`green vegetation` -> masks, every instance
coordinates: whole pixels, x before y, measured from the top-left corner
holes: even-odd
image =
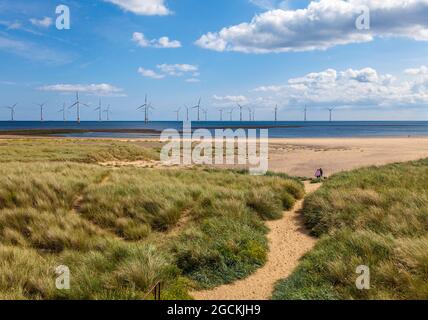
[[[246,276],[265,262],[267,245],[263,220],[281,217],[284,208],[292,206],[295,200],[303,196],[303,185],[295,180],[277,176],[253,177],[241,172],[196,169],[178,170],[166,170],[135,168],[110,168],[83,162],[96,162],[99,151],[103,158],[142,157],[153,152],[138,145],[123,143],[111,144],[107,141],[55,140],[0,141],[0,153],[5,156],[0,169],[0,283],[0,299],[144,299],[151,288],[159,281],[164,282],[163,299],[189,299],[188,291],[195,287],[208,288]],[[55,268],[60,265],[69,266],[71,273],[71,290],[61,292],[55,288]],[[129,148],[136,151],[128,153]]]
[[[278,282],[273,299],[428,299],[428,159],[420,161],[362,169],[333,176],[318,191],[307,198],[304,205],[304,217],[313,234],[322,238],[316,248],[305,257],[293,275],[286,280]],[[360,265],[370,266],[371,280],[371,289],[361,291],[356,288],[355,281],[357,277],[356,268]]]
[[[86,163],[93,163],[120,160],[136,161],[137,160],[150,160],[159,159],[159,154],[157,150],[150,147],[142,146],[137,142],[123,142],[107,140],[61,139],[16,139],[0,140],[0,163],[15,161],[22,162],[47,161],[68,161]]]

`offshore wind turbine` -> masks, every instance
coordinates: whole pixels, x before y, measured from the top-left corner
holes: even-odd
[[[209,120],[208,119],[208,111],[204,109],[202,109],[203,115],[204,113],[205,121]]]
[[[99,106],[95,109],[93,110],[95,111],[99,111],[99,122],[103,121],[102,120],[102,111],[103,113],[102,109],[101,98],[99,101]]]
[[[188,123],[189,119],[189,107],[185,106],[184,106],[186,110],[186,120]]]
[[[304,109],[304,120],[306,123],[307,119],[307,106],[305,106]]]
[[[242,123],[243,119],[243,113],[242,115],[243,106],[241,106],[238,102],[237,104],[240,110],[240,120]]]
[[[223,121],[223,115],[224,109],[219,109],[220,115],[220,121]]]
[[[334,107],[332,108],[328,108],[329,112],[329,122],[332,122],[332,114],[335,108]]]
[[[43,111],[44,113],[44,108],[46,105],[46,103],[41,103],[43,104],[35,104],[40,107],[40,121],[43,122],[44,120]]]
[[[71,109],[75,107],[76,107],[77,113],[77,123],[79,123],[81,122],[80,113],[80,107],[83,106],[90,107],[87,104],[83,103],[79,100],[79,94],[80,93],[76,92],[76,101],[68,108]]]
[[[15,111],[17,104],[16,102],[14,105],[10,106],[6,106],[3,108],[9,109],[11,112],[11,121],[14,121]]]
[[[177,122],[180,121],[179,118],[180,112],[182,108],[180,106],[180,108],[174,111],[174,113],[176,113],[177,118]]]
[[[278,105],[276,105],[275,108],[275,122],[279,121],[278,120]]]
[[[198,112],[198,115],[197,120],[200,121],[200,117],[201,103],[201,98],[200,98],[197,105],[191,108],[194,109],[196,108]]]
[[[63,120],[65,123],[66,119],[66,114],[65,116],[66,106],[64,102],[63,107],[63,108],[59,110],[58,111],[58,112],[62,112],[63,116]]]
[[[149,118],[151,108],[152,110],[156,109],[151,105],[153,104],[149,103],[148,104],[146,107],[146,123],[149,123]]]
[[[144,120],[147,125],[148,121],[148,110],[149,112],[148,107],[149,109],[148,97],[146,93],[145,98],[145,103],[136,109],[139,110],[144,109],[145,116],[145,120]]]
[[[233,108],[229,111],[228,112],[230,116],[230,121],[233,121],[233,114],[234,108]]]
[[[108,107],[102,112],[105,113],[106,113],[106,117],[107,121],[110,121],[110,113],[111,113],[110,109],[110,105],[108,105]]]
[[[248,107],[247,110],[248,108],[249,116],[249,121],[253,120],[252,119],[252,109]]]

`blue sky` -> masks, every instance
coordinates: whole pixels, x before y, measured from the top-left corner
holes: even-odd
[[[18,103],[16,114],[18,120],[38,120],[39,111],[35,103],[47,102],[45,119],[61,120],[59,110],[63,103],[72,105],[75,89],[80,91],[82,101],[93,106],[82,111],[83,120],[95,120],[98,114],[93,110],[101,97],[104,106],[111,103],[113,120],[143,120],[143,114],[134,109],[143,102],[146,92],[155,108],[152,117],[161,120],[175,120],[174,110],[185,105],[193,106],[200,96],[211,120],[218,120],[218,108],[228,109],[239,103],[256,109],[257,120],[272,120],[274,105],[279,104],[281,120],[302,120],[302,107],[307,104],[311,120],[328,120],[327,107],[336,107],[335,118],[339,120],[428,120],[428,67],[428,19],[428,1],[402,1],[360,0],[279,1],[271,0],[117,0],[74,1],[0,0],[0,106]],[[57,30],[55,8],[60,4],[68,5],[71,15],[71,30]],[[357,30],[354,23],[363,4],[370,10],[370,30]],[[1,108],[0,120],[8,120],[9,110]],[[75,113],[70,110],[67,115],[71,120]]]

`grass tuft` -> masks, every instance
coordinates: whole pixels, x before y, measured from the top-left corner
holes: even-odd
[[[315,249],[305,257],[298,268],[289,278],[278,283],[273,298],[278,299],[428,299],[428,159],[420,161],[389,165],[381,167],[372,167],[334,175],[320,189],[305,200],[303,211],[305,220],[313,234],[321,238]],[[371,290],[357,290],[355,283],[357,278],[356,269],[360,264],[370,267],[371,279]]]

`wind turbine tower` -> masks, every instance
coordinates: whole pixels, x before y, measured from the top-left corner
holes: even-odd
[[[106,113],[106,117],[107,121],[110,121],[110,105],[108,105],[108,107],[102,112]]]
[[[275,108],[275,122],[279,121],[278,120],[278,105],[276,105]]]
[[[180,113],[181,109],[181,107],[173,112],[177,113],[176,114],[177,118],[177,122],[180,121],[179,118]]]
[[[83,103],[79,100],[79,94],[80,93],[76,92],[76,99],[75,103],[74,103],[68,108],[70,109],[76,107],[77,113],[77,123],[79,123],[81,122],[80,113],[80,107],[83,106],[90,107],[87,104]]]
[[[11,112],[11,121],[15,121],[14,117],[15,115],[15,111],[17,104],[16,102],[14,105],[10,106],[6,106],[5,108],[10,110]]]
[[[43,111],[44,113],[44,108],[46,105],[46,103],[41,103],[43,104],[35,104],[38,105],[40,108],[40,121],[43,122],[44,120],[44,116]]]
[[[188,123],[189,119],[189,107],[185,106],[186,110],[186,120]]]
[[[233,108],[229,111],[228,112],[230,116],[230,121],[233,121],[233,114],[234,108]]]
[[[149,116],[151,108],[153,110],[156,108],[152,107],[152,104],[151,103],[147,103],[149,104],[147,105],[145,110],[146,118],[145,120],[146,124],[149,123]]]
[[[101,98],[99,101],[99,106],[95,109],[94,110],[94,111],[98,111],[99,113],[99,122],[103,121],[102,120],[102,111],[103,113],[102,109]]]
[[[247,110],[248,108],[249,116],[249,121],[252,121],[252,109],[248,107]]]
[[[64,102],[62,109],[58,110],[58,112],[62,112],[63,116],[63,120],[65,123],[66,119],[66,115],[65,110],[66,112],[66,106]]]
[[[198,111],[198,115],[197,120],[200,121],[200,117],[201,105],[200,107],[201,103],[201,98],[200,98],[197,105],[192,108],[193,109],[195,109],[195,107]]]
[[[332,114],[335,108],[331,108],[327,109],[329,110],[329,121],[332,122]]]
[[[240,110],[240,120],[242,123],[243,119],[243,113],[242,115],[243,106],[242,106],[239,104],[237,104]]]
[[[223,121],[223,115],[224,109],[219,109],[220,115],[220,121]]]
[[[136,109],[139,110],[140,110],[144,108],[145,118],[145,120],[144,120],[147,125],[148,121],[148,106],[149,108],[147,93],[145,96],[145,103]]]

